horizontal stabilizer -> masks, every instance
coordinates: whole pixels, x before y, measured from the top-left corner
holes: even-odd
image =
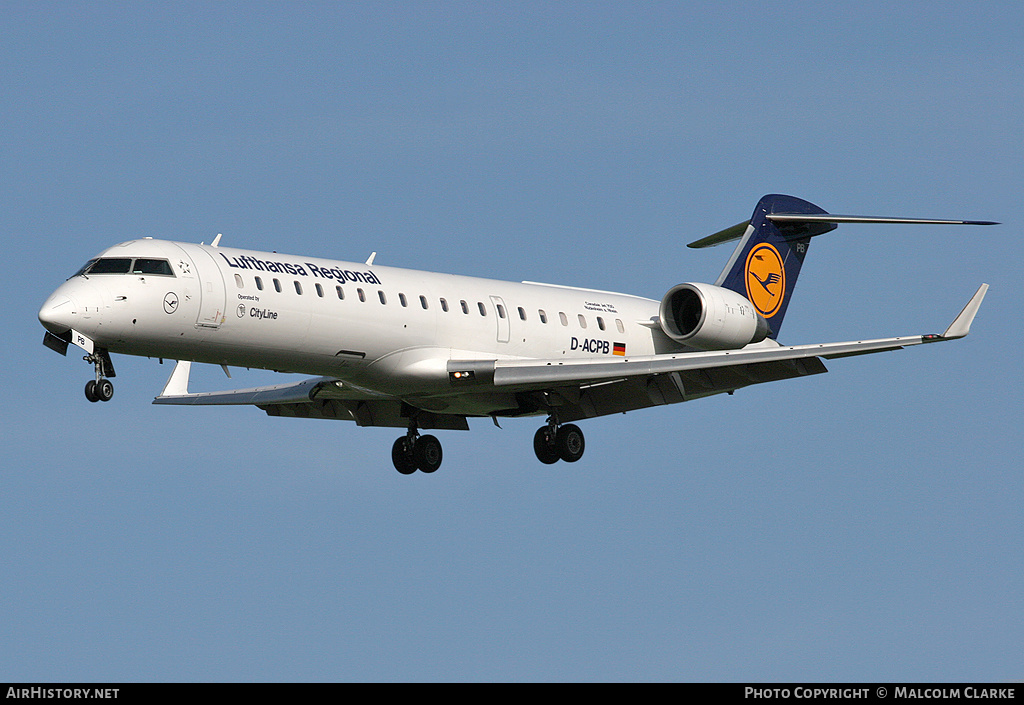
[[[885,223],[908,224],[943,224],[966,225],[998,225],[998,222],[988,221],[937,219],[927,219],[892,217],[845,215],[829,214],[796,214],[781,213],[767,215],[768,219],[778,223],[796,222],[807,223],[815,222],[824,223]]]
[[[765,218],[777,224],[810,224],[814,223],[833,224],[852,223],[875,224],[879,223],[898,224],[960,225],[997,225],[1001,223],[993,221],[945,219],[933,219],[894,217],[827,214],[780,213],[768,213]],[[689,248],[705,248],[740,239],[745,233],[751,221],[745,221],[688,244]],[[810,234],[823,234],[824,231]]]

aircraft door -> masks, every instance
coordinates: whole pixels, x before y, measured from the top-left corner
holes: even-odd
[[[502,343],[508,343],[510,339],[510,324],[509,313],[501,297],[493,296],[489,296],[494,310],[497,323],[497,342]]]
[[[199,280],[200,296],[200,304],[196,324],[197,328],[219,328],[224,319],[224,314],[226,306],[226,289],[222,273],[213,255],[203,248],[195,246],[182,247],[191,258],[197,269],[196,273]]]

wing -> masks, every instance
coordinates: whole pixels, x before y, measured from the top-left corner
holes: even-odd
[[[485,385],[525,395],[532,392],[546,395],[536,403],[559,407],[560,421],[575,420],[731,392],[743,386],[827,372],[821,358],[832,359],[899,349],[920,344],[945,341],[965,337],[989,287],[984,283],[944,333],[796,346],[782,346],[770,341],[731,351],[694,352],[626,358],[594,360],[522,360],[450,361],[449,372],[454,385],[474,386]]]
[[[678,353],[625,358],[591,359],[503,359],[447,361],[451,391],[443,405],[453,413],[442,413],[423,408],[424,399],[401,399],[330,377],[315,377],[295,383],[228,391],[199,393],[188,393],[189,361],[178,362],[156,404],[195,405],[254,405],[274,416],[351,420],[362,426],[407,427],[413,413],[420,428],[468,430],[467,415],[516,416],[544,413],[555,407],[562,422],[684,401],[732,391],[754,384],[827,372],[821,358],[830,359],[880,352],[928,343],[945,341],[965,337],[989,287],[984,283],[944,333],[784,347],[770,340],[738,350]],[[486,411],[479,403],[480,396],[494,392],[501,401]]]
[[[254,405],[272,416],[345,420],[355,421],[360,426],[408,427],[411,407],[398,398],[360,387],[329,377],[316,377],[294,383],[225,391],[190,393],[187,388],[192,362],[178,361],[161,395],[154,399],[153,404],[184,405]],[[436,414],[430,411],[416,411],[417,425],[424,429],[469,430],[465,416]]]

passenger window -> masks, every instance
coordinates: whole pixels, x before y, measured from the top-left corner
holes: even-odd
[[[365,302],[366,300],[365,294],[363,290],[364,289],[358,288],[357,290],[357,294],[360,301],[361,302]]]
[[[407,307],[407,298],[405,294],[400,292],[399,297],[400,303],[402,307]]]
[[[387,302],[385,293],[381,290],[378,291],[378,296],[380,301],[382,305],[386,305]]]
[[[560,321],[563,326],[567,326],[568,324],[568,320],[566,314],[563,312],[559,312],[559,317]]]
[[[419,299],[422,309],[427,310],[428,308],[428,303],[426,297],[420,294]]]
[[[504,319],[506,318],[506,315],[505,310],[503,305],[499,304],[496,307],[499,318]]]
[[[440,303],[441,307],[444,312],[448,312],[449,310],[448,304],[445,298],[440,298]]]
[[[461,308],[464,314],[469,314],[469,310],[467,302],[465,300],[461,300],[460,302]]]
[[[261,277],[257,276],[256,278],[255,276],[255,283],[258,290],[262,291],[264,287],[263,284]]]
[[[520,319],[524,321],[526,321],[526,313],[525,311],[522,307],[518,307],[518,311]]]
[[[322,298],[323,296],[324,298],[324,292],[322,287],[320,283],[316,283],[315,286],[316,291],[318,296]]]
[[[615,320],[617,321],[615,321],[618,332],[623,333],[625,332],[623,323],[620,318]]]
[[[602,317],[597,317],[597,323],[600,330],[603,331],[607,328],[605,328],[605,323]]]
[[[302,289],[301,285],[299,281],[295,280],[294,285],[296,292],[298,295],[302,295]]]
[[[236,273],[234,276],[235,282],[238,289],[243,289],[244,287],[243,281],[241,275]]]
[[[482,302],[478,302],[478,308],[480,315],[486,317],[486,309],[483,303]]]
[[[280,281],[276,278],[275,279],[274,277],[273,282],[275,289],[278,293],[282,293],[282,289]]]
[[[579,324],[582,329],[586,329],[587,325],[586,319],[584,315],[582,314],[578,314],[578,320]]]
[[[337,284],[336,289],[337,295],[339,300],[344,300],[345,297],[343,287]]]
[[[538,312],[539,318],[542,324],[546,324],[548,321],[546,313],[544,310],[538,310]]]

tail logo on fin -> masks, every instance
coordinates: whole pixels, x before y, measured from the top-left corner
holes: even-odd
[[[785,297],[786,285],[786,275],[783,261],[777,249],[769,243],[761,243],[752,248],[747,258],[745,269],[745,277],[747,298],[765,318],[771,318],[779,309]]]

